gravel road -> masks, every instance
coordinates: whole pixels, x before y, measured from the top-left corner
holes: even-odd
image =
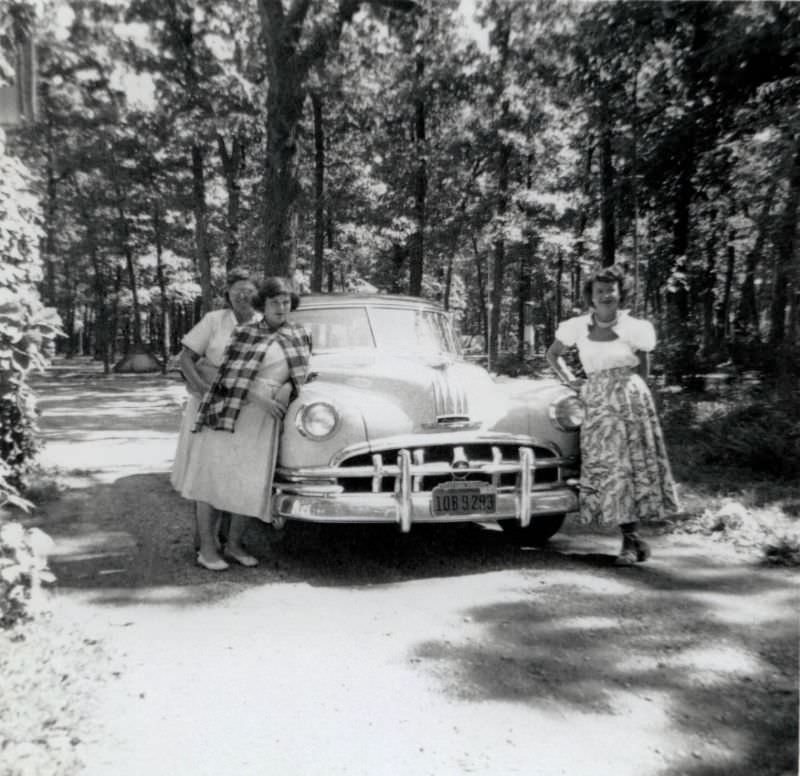
[[[104,663],[83,702],[90,722],[78,750],[91,776],[197,776],[226,773],[262,776],[454,776],[458,774],[567,776],[786,776],[797,773],[798,592],[796,574],[757,565],[753,558],[710,538],[663,533],[653,535],[654,560],[630,570],[612,567],[617,538],[568,525],[545,551],[516,547],[491,525],[415,529],[407,536],[382,528],[291,525],[281,536],[256,523],[247,537],[262,566],[214,575],[192,565],[191,508],[170,490],[168,475],[182,398],[180,385],[159,377],[104,377],[64,366],[39,384],[46,445],[43,462],[58,469],[69,489],[45,507],[38,520],[57,541],[52,564],[59,578],[56,618],[81,629],[89,643],[102,645]]]

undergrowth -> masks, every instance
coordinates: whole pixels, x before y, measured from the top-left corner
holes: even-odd
[[[780,400],[757,390],[733,390],[728,396],[663,392],[659,397],[660,410],[675,475],[681,486],[685,511],[679,529],[728,539],[738,545],[757,549],[765,563],[800,566],[800,497],[797,486],[800,473],[800,400]]]

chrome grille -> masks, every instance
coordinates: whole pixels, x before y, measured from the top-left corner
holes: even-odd
[[[496,444],[476,442],[457,445],[433,444],[408,448],[390,448],[378,452],[360,453],[345,458],[338,463],[337,482],[348,492],[394,493],[397,486],[398,457],[402,449],[410,452],[412,472],[411,492],[425,492],[442,483],[461,477],[490,483],[499,489],[513,489],[519,485],[520,445],[506,443]],[[535,462],[532,477],[532,486],[552,486],[562,480],[561,467],[565,461],[548,448],[534,446],[526,448],[532,450]]]

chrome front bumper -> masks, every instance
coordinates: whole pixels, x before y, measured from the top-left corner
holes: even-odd
[[[534,456],[530,449],[520,449],[520,462],[513,467],[507,463],[482,468],[487,474],[516,469],[519,474],[519,488],[499,488],[496,493],[496,511],[492,513],[478,512],[448,516],[434,515],[431,508],[431,492],[414,489],[414,483],[421,470],[416,467],[408,451],[403,450],[398,457],[397,467],[385,467],[379,474],[397,476],[396,492],[344,492],[340,486],[320,480],[342,471],[327,469],[306,470],[294,481],[277,483],[272,506],[273,517],[278,523],[290,519],[327,523],[396,523],[403,532],[409,532],[413,523],[438,523],[471,522],[490,519],[518,519],[522,527],[527,527],[537,516],[568,513],[578,509],[578,496],[575,488],[562,482],[551,485],[533,485]]]
[[[295,493],[278,492],[273,498],[273,514],[279,521],[293,519],[327,523],[397,523],[403,532],[409,532],[413,523],[474,522],[484,520],[518,518],[522,526],[527,526],[539,515],[560,514],[577,510],[578,506],[577,494],[571,489],[566,488],[531,493],[520,505],[519,493],[498,493],[496,514],[477,513],[445,517],[432,515],[430,505],[430,493],[410,493],[404,498],[399,495],[364,493],[344,494],[328,497],[302,495]]]

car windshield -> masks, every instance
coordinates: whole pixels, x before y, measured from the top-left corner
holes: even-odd
[[[377,348],[391,352],[408,352],[429,354],[456,353],[456,347],[447,316],[443,313],[432,310],[385,307],[329,307],[331,308],[300,309],[294,315],[294,319],[304,325],[311,332],[314,352],[346,348]]]

